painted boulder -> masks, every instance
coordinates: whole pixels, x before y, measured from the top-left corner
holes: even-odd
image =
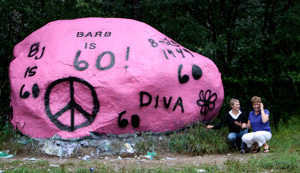
[[[54,21],[37,30],[14,47],[14,60],[10,63],[9,73],[11,88],[11,123],[23,133],[34,138],[49,138],[56,135],[66,138],[77,138],[87,136],[91,133],[104,134],[120,134],[146,131],[159,132],[172,131],[200,121],[212,121],[218,114],[224,99],[224,92],[220,74],[215,64],[209,59],[185,48],[147,24],[128,19],[106,18],[85,18],[81,19]]]

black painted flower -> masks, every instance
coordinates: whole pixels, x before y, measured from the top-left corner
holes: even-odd
[[[202,116],[203,115],[206,116],[209,110],[213,110],[215,106],[215,102],[217,98],[217,94],[215,93],[211,94],[211,90],[207,90],[204,94],[204,92],[202,89],[199,94],[199,100],[197,100],[197,104],[202,107],[200,112]]]

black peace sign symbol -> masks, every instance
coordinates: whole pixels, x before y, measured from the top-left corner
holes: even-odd
[[[73,77],[68,77],[70,78],[65,78],[59,79],[51,83],[46,90],[44,102],[45,108],[46,113],[49,118],[60,130],[67,131],[73,131],[83,127],[89,126],[94,120],[96,116],[99,111],[99,101],[97,97],[97,95],[93,86],[84,80],[79,78]],[[50,103],[49,101],[52,88],[62,82],[67,82],[65,81],[69,82],[70,90],[70,101],[67,105],[57,112],[57,113],[53,114],[50,109]],[[74,82],[77,82],[88,87],[90,89],[92,98],[93,98],[93,110],[91,114],[86,111],[78,104],[76,102],[74,99]],[[71,114],[70,119],[70,126],[68,126],[60,122],[58,119],[60,116],[70,110]],[[74,111],[76,110],[79,112],[85,117],[86,121],[78,125],[73,125],[75,124],[75,120]]]

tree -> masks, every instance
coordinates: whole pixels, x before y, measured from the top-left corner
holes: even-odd
[[[245,111],[251,110],[250,98],[255,95],[261,96],[266,106],[274,115],[276,122],[283,113],[287,115],[292,111],[300,112],[299,107],[300,60],[299,56],[300,36],[299,30],[300,20],[300,0],[288,0],[284,1],[268,0],[254,0],[250,1],[232,0],[228,1],[222,0],[104,0],[50,0],[46,1],[28,0],[15,0],[13,1],[0,1],[0,13],[1,17],[0,24],[1,29],[0,38],[0,53],[1,57],[0,76],[0,116],[0,128],[8,118],[9,102],[9,94],[8,67],[12,57],[13,47],[31,33],[48,23],[55,20],[72,19],[86,17],[114,17],[135,19],[150,25],[185,47],[191,50],[206,56],[214,61],[222,74],[223,83],[225,91],[225,99],[223,113],[227,108],[228,102],[232,97],[240,99],[241,103]]]

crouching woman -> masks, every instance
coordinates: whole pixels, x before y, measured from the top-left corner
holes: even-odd
[[[246,151],[246,144],[243,143],[241,139],[243,135],[247,133],[248,131],[247,127],[246,126],[248,121],[247,116],[247,114],[241,111],[240,110],[240,104],[239,100],[235,99],[231,99],[230,104],[231,108],[232,108],[229,112],[225,114],[221,122],[215,125],[208,125],[207,128],[212,129],[220,129],[224,124],[228,126],[228,130],[229,132],[228,136],[228,140],[233,144],[236,149],[241,149],[240,153],[244,154]]]
[[[247,127],[248,129],[252,128],[252,132],[246,134],[242,137],[242,141],[247,144],[248,149],[249,148],[253,147],[253,153],[259,152],[260,151],[260,147],[263,146],[263,152],[269,152],[270,150],[269,145],[266,143],[271,139],[272,135],[271,130],[269,122],[269,111],[266,109],[264,109],[264,106],[260,97],[256,96],[253,96],[251,100],[252,105],[254,110],[252,110],[249,114]]]

